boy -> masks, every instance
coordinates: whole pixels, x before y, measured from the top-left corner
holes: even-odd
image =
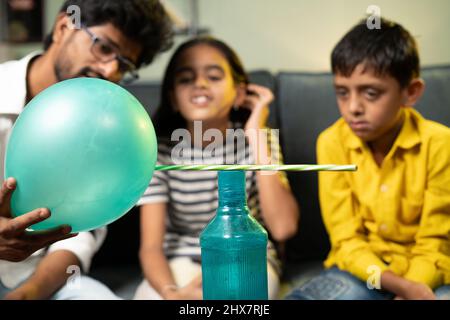
[[[364,20],[346,34],[333,50],[332,65],[337,101],[342,118],[320,135],[317,144],[318,163],[355,164],[359,167],[357,173],[319,173],[319,194],[323,219],[330,237],[332,249],[325,263],[326,270],[292,292],[287,298],[297,299],[423,299],[450,298],[450,128],[425,119],[412,108],[424,91],[424,83],[419,77],[420,68],[417,47],[414,39],[401,25],[382,19],[381,29],[369,30]]]

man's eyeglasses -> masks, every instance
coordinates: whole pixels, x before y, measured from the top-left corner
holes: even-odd
[[[95,58],[104,63],[107,63],[117,59],[119,63],[119,71],[123,76],[122,82],[126,84],[130,83],[138,79],[139,75],[137,71],[137,66],[128,59],[119,54],[115,48],[111,44],[104,40],[100,38],[93,33],[86,27],[82,25],[82,29],[91,37],[92,43],[90,49]]]

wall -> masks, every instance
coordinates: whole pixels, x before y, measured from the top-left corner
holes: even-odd
[[[444,0],[319,0],[312,1],[305,0],[199,0],[199,12],[201,25],[209,28],[212,34],[225,40],[237,50],[248,69],[266,68],[274,72],[283,70],[292,71],[329,71],[329,56],[333,47],[342,35],[360,19],[364,17],[368,6],[373,4],[380,6],[382,16],[401,22],[417,38],[420,48],[423,65],[450,64],[450,38],[448,34],[450,27],[450,1]],[[169,53],[163,54],[149,67],[141,71],[141,80],[156,80],[160,79],[173,48]],[[54,18],[63,0],[46,0],[46,17],[47,31],[52,27]],[[39,46],[17,46],[13,48],[6,48],[3,44],[0,48],[0,60],[8,50],[10,56],[20,56]],[[167,0],[178,11],[189,19],[190,9],[188,0]],[[187,38],[179,36],[176,40],[176,45]]]

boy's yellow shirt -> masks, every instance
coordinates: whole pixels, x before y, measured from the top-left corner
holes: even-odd
[[[380,167],[376,163],[368,146],[354,134],[342,118],[320,135],[317,144],[318,164],[357,164],[358,172],[319,172],[319,195],[323,219],[329,235],[332,247],[324,267],[330,267],[334,265],[353,274],[365,282],[369,278],[370,266],[378,266],[380,271],[391,270],[406,279],[427,284],[432,288],[445,284],[450,284],[450,129],[440,124],[425,119],[416,111],[410,108],[402,108],[405,116],[403,126],[393,146]]]

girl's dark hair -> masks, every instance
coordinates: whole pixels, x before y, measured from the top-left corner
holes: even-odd
[[[67,13],[69,6],[79,6],[81,17],[81,22],[84,26],[88,27],[111,23],[117,28],[129,39],[142,45],[142,52],[137,62],[138,67],[150,64],[158,53],[169,50],[173,43],[173,31],[171,21],[164,8],[158,0],[109,0],[105,1],[93,0],[66,0],[60,9],[60,13]],[[53,34],[51,32],[44,41],[44,49],[47,50],[52,43]]]
[[[420,61],[416,42],[409,32],[400,25],[391,21],[384,19],[380,20],[381,29],[370,29],[367,25],[367,20],[363,20],[350,30],[340,41],[333,50],[331,60],[333,74],[339,73],[346,77],[350,76],[358,65],[362,63],[365,64],[365,68],[373,70],[377,75],[389,75],[396,79],[402,88],[407,86],[411,80],[420,76]]]
[[[188,49],[200,45],[206,45],[214,48],[220,51],[226,59],[230,67],[235,84],[241,83],[248,84],[249,80],[248,76],[237,54],[226,44],[219,40],[209,36],[204,36],[191,39],[185,42],[178,47],[172,56],[166,69],[162,83],[161,94],[161,102],[153,117],[153,122],[155,126],[155,130],[158,137],[162,137],[170,139],[172,132],[177,129],[186,127],[186,121],[179,112],[175,112],[171,102],[171,94],[174,88],[175,77],[181,55]]]

